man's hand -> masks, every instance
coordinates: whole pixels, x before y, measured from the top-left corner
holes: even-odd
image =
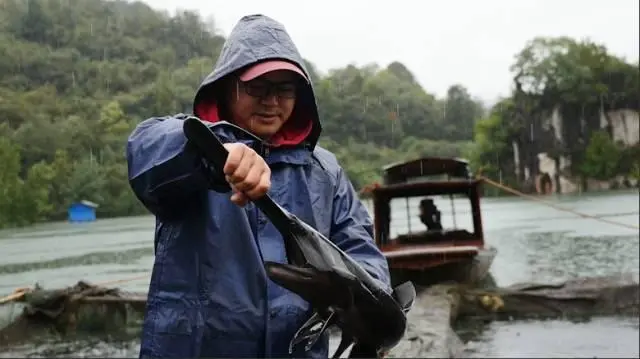
[[[257,154],[252,148],[240,143],[228,143],[223,145],[229,152],[227,160],[223,169],[226,179],[231,186],[234,192],[231,197],[231,201],[240,206],[246,205],[248,201],[260,198],[267,193],[271,186],[270,178],[271,174],[270,169],[262,157]]]

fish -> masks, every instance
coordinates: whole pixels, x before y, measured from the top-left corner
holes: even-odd
[[[310,304],[315,312],[299,329],[291,339],[289,349],[290,355],[298,345],[303,345],[305,351],[309,351],[330,327],[337,326],[341,331],[341,341],[332,357],[337,359],[351,346],[350,358],[381,358],[390,350],[397,345],[404,335],[407,327],[407,315],[415,302],[416,292],[412,282],[405,282],[389,291],[386,286],[371,275],[356,261],[321,233],[276,203],[268,194],[253,200],[254,205],[261,210],[281,234],[284,241],[287,263],[265,261],[263,264],[267,275],[273,282],[298,295]],[[225,165],[228,153],[211,128],[219,126],[228,127],[262,143],[260,139],[236,125],[223,121],[207,125],[195,116],[184,119],[183,130],[189,142],[193,144],[203,158],[220,171]]]

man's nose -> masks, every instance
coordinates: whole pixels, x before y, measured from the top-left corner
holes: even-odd
[[[277,94],[270,93],[270,94],[261,98],[261,103],[264,105],[273,106],[277,106],[278,104],[278,98]]]

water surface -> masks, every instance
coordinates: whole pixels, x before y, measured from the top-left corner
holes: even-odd
[[[499,249],[491,271],[499,285],[504,286],[519,282],[554,282],[582,276],[609,275],[629,272],[639,275],[639,231],[582,218],[527,200],[515,198],[483,199],[482,205],[485,236],[489,244]],[[50,289],[74,284],[81,279],[96,283],[136,277],[149,273],[153,263],[153,217],[145,216],[102,220],[88,224],[50,223],[17,230],[0,231],[0,295],[8,294],[17,287],[30,286],[37,282]],[[530,321],[496,322],[477,328],[462,336],[469,340],[467,355],[478,357],[638,357],[638,318],[597,318],[587,322],[575,323],[560,321]],[[561,205],[581,212],[632,225],[638,226],[639,202],[637,191],[550,199]],[[107,343],[100,341],[81,341],[31,345],[1,353],[0,357],[16,356],[137,357],[138,342]],[[461,199],[436,198],[435,203],[441,209],[444,227],[470,228],[469,204]],[[418,229],[416,200],[409,202],[411,216],[406,215],[407,202],[392,202],[394,231],[403,232],[409,228]],[[142,292],[147,290],[149,278],[119,284],[124,290]],[[0,315],[6,318],[9,307],[0,307]]]

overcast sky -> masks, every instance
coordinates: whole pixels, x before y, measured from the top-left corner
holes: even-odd
[[[509,69],[515,54],[523,48],[526,42],[536,36],[570,36],[576,38],[588,37],[605,45],[613,53],[633,61],[638,60],[639,44],[639,0],[458,0],[436,1],[399,0],[393,1],[341,0],[306,1],[276,0],[209,1],[205,0],[143,0],[154,8],[172,11],[177,8],[196,10],[204,17],[212,16],[221,32],[226,35],[243,15],[258,13],[268,15],[283,23],[304,57],[314,63],[321,73],[333,68],[343,67],[350,63],[361,65],[374,62],[384,66],[396,60],[406,64],[427,91],[443,97],[451,83],[462,83],[473,95],[492,103],[498,96],[508,95],[511,86]]]

